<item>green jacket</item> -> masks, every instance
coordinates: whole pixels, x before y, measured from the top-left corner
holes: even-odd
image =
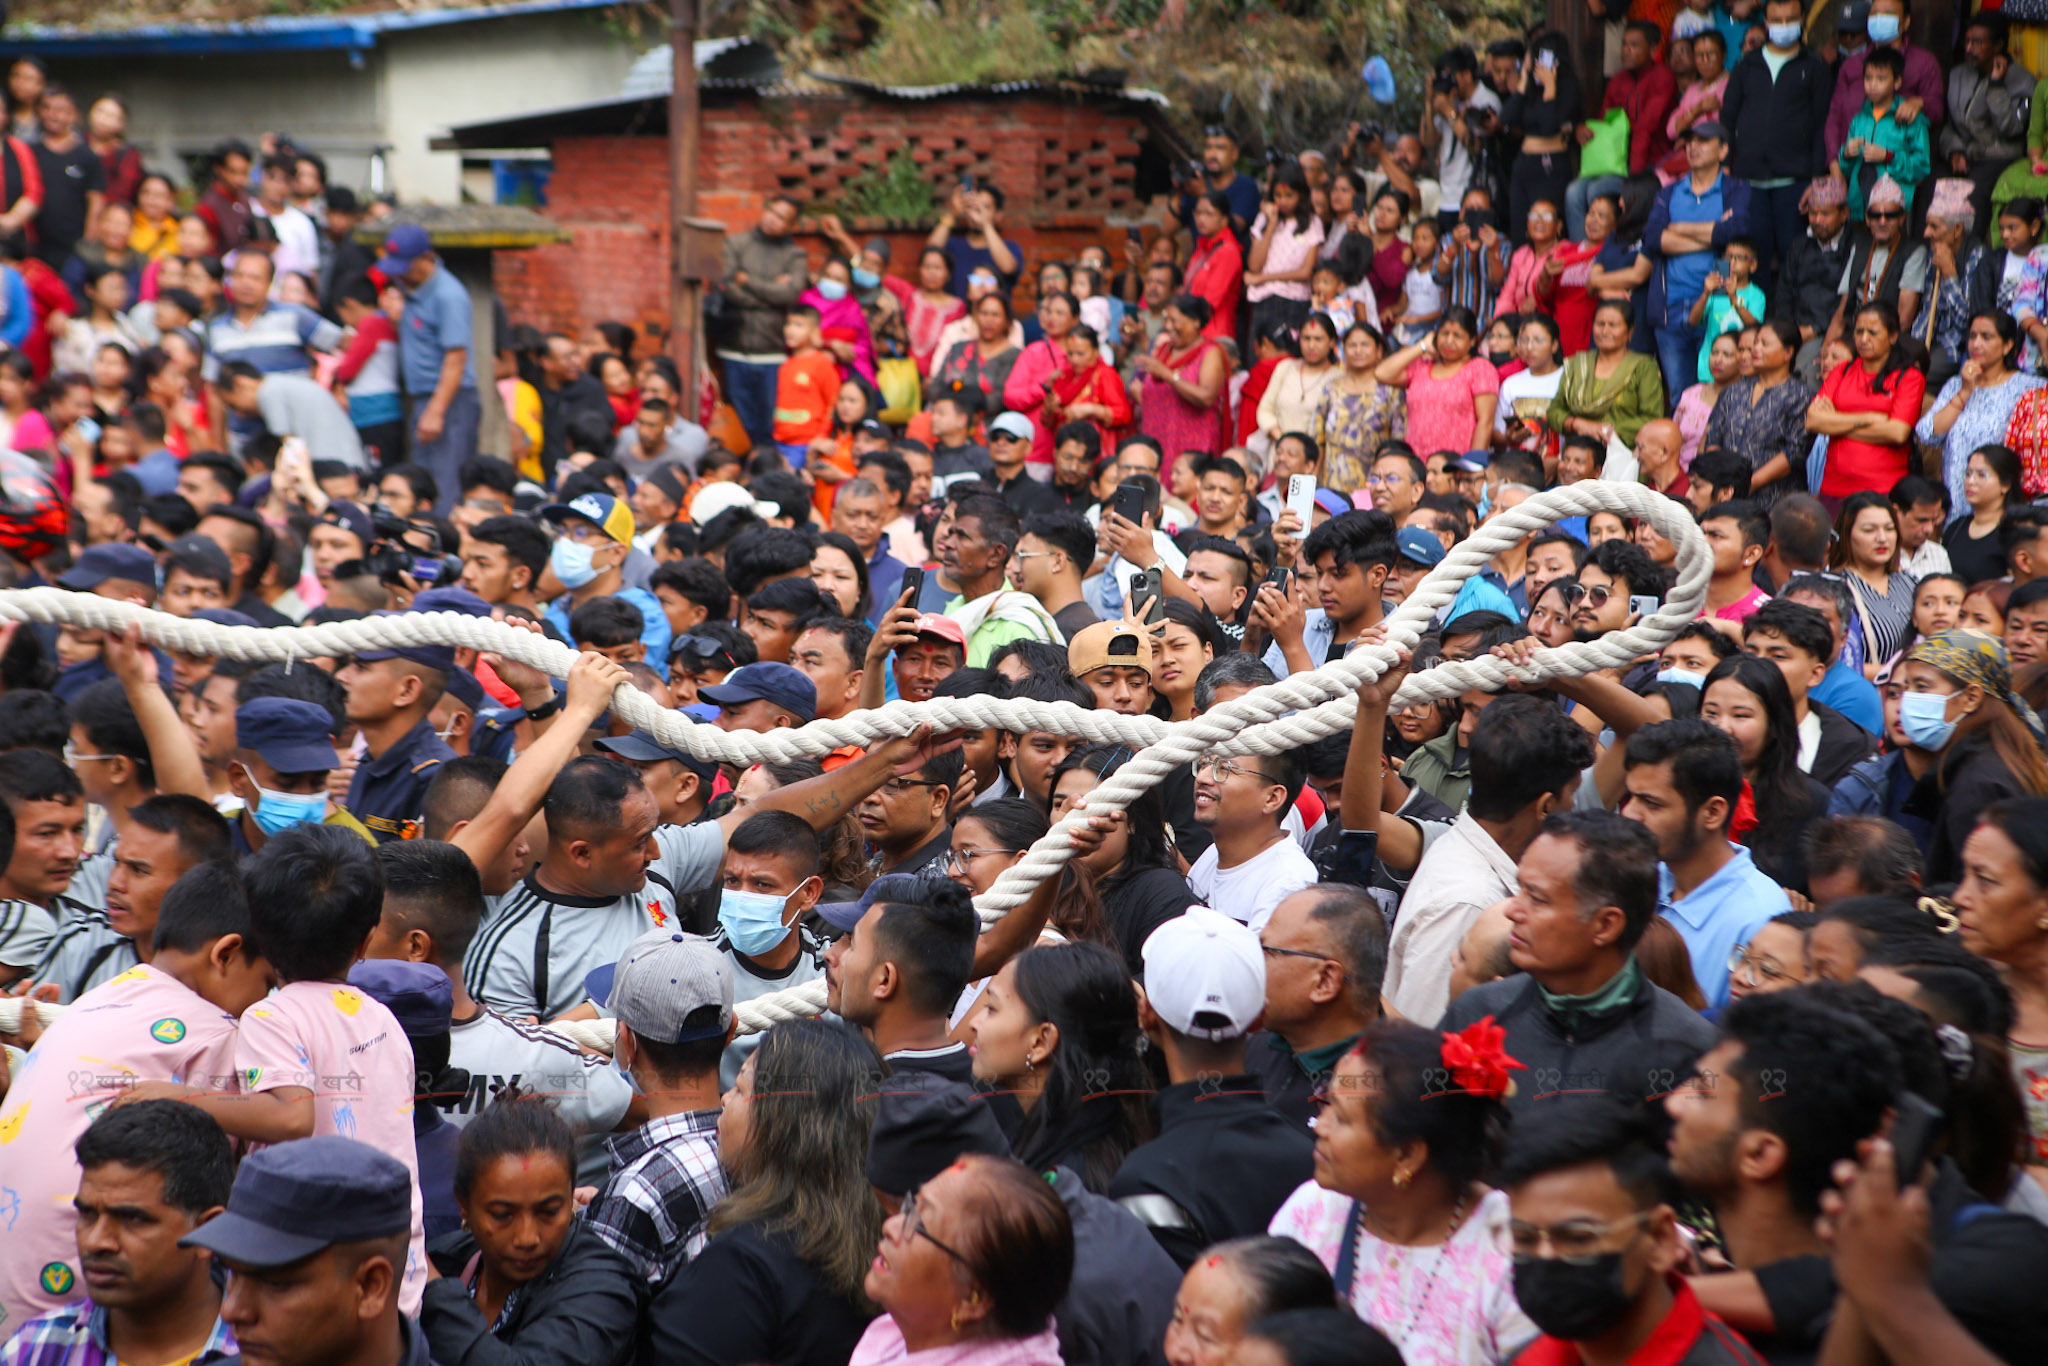
[[[1470,791],[1471,783],[1468,755],[1459,752],[1457,730],[1453,729],[1426,743],[1407,758],[1399,774],[1405,781],[1430,793],[1455,811],[1463,811]]]

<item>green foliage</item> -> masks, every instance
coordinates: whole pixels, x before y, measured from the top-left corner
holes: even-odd
[[[1048,9],[1073,7],[1074,0],[910,0],[868,0],[868,18],[875,31],[874,40],[847,63],[851,74],[894,85],[978,84],[1056,75],[1068,68],[1068,59],[1053,34]]]
[[[869,169],[849,178],[843,185],[837,212],[848,218],[871,218],[920,223],[933,220],[937,216],[938,200],[931,176],[916,163],[908,147],[899,147],[883,166]]]

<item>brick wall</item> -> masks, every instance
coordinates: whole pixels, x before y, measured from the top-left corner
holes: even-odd
[[[1138,211],[1132,181],[1144,125],[1136,114],[1094,105],[1023,98],[908,102],[847,99],[759,102],[752,99],[705,109],[700,134],[698,213],[740,232],[751,227],[770,193],[792,192],[804,203],[828,207],[841,196],[846,178],[882,163],[902,145],[948,190],[967,173],[1005,192],[1004,234],[1024,249],[1028,268],[1045,259],[1069,259],[1085,243],[1105,240],[1120,257],[1122,243],[1104,229],[1105,219]],[[667,139],[658,137],[566,138],[556,142],[547,214],[572,231],[572,243],[497,254],[495,284],[514,320],[570,331],[601,318],[666,329],[669,195]],[[890,230],[895,273],[909,275],[925,233]],[[827,252],[823,237],[804,235],[815,262]]]

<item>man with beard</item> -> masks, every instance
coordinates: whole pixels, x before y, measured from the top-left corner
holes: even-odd
[[[1659,858],[1659,911],[1687,943],[1696,979],[1710,1006],[1726,1005],[1729,989],[1727,964],[1731,953],[1773,917],[1792,908],[1783,889],[1756,867],[1748,850],[1730,841],[1730,824],[1744,785],[1740,758],[1733,739],[1706,721],[1691,717],[1646,726],[1628,738],[1625,757],[1626,791],[1620,814],[1647,827],[1657,839]]]

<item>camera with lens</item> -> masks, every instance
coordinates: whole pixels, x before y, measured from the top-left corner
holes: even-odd
[[[1455,93],[1457,86],[1456,74],[1448,70],[1439,70],[1432,79],[1431,88],[1434,93],[1443,94]]]
[[[1363,122],[1358,127],[1356,146],[1367,147],[1384,141],[1385,131],[1379,122]]]
[[[357,566],[337,566],[337,575],[370,574],[385,583],[398,584],[408,577],[421,588],[449,586],[459,581],[462,567],[460,557],[444,552],[439,533],[433,526],[415,523],[380,509],[373,511],[372,518],[377,538]],[[432,547],[422,548],[414,538],[426,537]]]

